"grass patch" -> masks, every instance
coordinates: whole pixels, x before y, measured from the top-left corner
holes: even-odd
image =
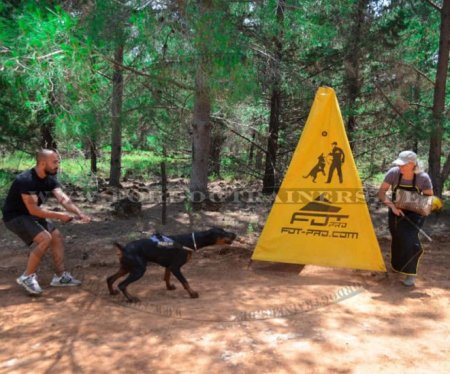
[[[378,174],[372,175],[366,179],[363,178],[363,181],[371,184],[376,186],[380,186],[384,180],[385,174],[386,173],[376,173]]]
[[[1,170],[0,168],[0,207],[3,206],[3,203],[6,196],[9,190],[11,184],[14,179],[16,174],[12,172],[5,170]]]
[[[0,159],[0,207],[2,207],[5,199],[10,187],[12,182],[17,174],[21,171],[30,168],[34,165],[34,160],[32,156],[23,152],[16,152]]]
[[[33,156],[29,154],[22,152],[18,151],[7,155],[0,160],[0,170],[12,172],[16,172],[20,171],[25,170],[34,166],[35,165],[35,161]]]
[[[103,152],[97,163],[98,174],[93,176],[90,170],[90,160],[86,159],[82,156],[70,157],[62,154],[62,158],[58,178],[62,184],[73,184],[87,191],[97,189],[97,177],[108,178],[110,167],[110,152]],[[127,176],[150,178],[160,175],[160,164],[164,159],[161,155],[148,151],[134,151],[122,153],[122,177]],[[16,152],[7,155],[0,160],[0,170],[3,174],[1,176],[0,198],[5,195],[14,176],[17,173],[35,166],[35,160],[33,156],[22,152]],[[181,158],[165,158],[168,175],[172,177],[189,175],[190,167],[188,160]]]

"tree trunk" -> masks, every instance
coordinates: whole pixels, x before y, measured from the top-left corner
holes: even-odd
[[[97,172],[97,148],[96,143],[94,140],[90,140],[89,144],[90,164],[90,169],[93,174],[96,174]]]
[[[165,160],[160,163],[161,175],[161,189],[162,197],[161,202],[162,200],[161,219],[162,225],[165,225],[167,221],[167,200],[168,194],[167,183],[166,164]]]
[[[123,65],[123,47],[122,45],[116,48],[114,59],[115,63],[114,65],[111,112],[112,116],[111,150],[110,178],[109,183],[110,186],[120,187],[121,170],[122,140],[122,118],[121,120],[122,112],[123,90],[123,75],[122,68],[119,66]]]
[[[248,166],[251,167],[252,167],[253,163],[254,153],[254,145],[256,137],[256,130],[252,129],[251,136],[251,140],[250,147],[248,153]]]
[[[278,137],[280,125],[281,94],[278,87],[272,89],[271,102],[271,107],[269,129],[265,167],[265,171],[263,179],[263,193],[270,194],[276,190],[275,173],[276,161],[278,146]]]
[[[45,149],[50,149],[57,150],[57,144],[55,139],[53,133],[55,127],[54,118],[53,112],[55,107],[55,100],[54,93],[50,91],[49,98],[49,107],[46,109],[39,112],[37,116],[38,123],[40,124],[41,136],[41,147]]]
[[[445,104],[446,81],[448,73],[449,61],[450,25],[450,0],[444,0],[441,11],[441,16],[440,37],[437,68],[432,113],[433,127],[430,140],[429,155],[429,173],[433,183],[434,194],[438,196],[442,196],[442,192],[445,174],[445,166],[441,175],[441,163],[442,147],[443,127]]]
[[[211,121],[210,117],[211,107],[211,101],[209,85],[209,78],[210,62],[209,53],[210,31],[209,22],[211,22],[211,18],[206,16],[211,10],[213,5],[211,0],[199,0],[199,6],[200,14],[203,19],[200,23],[198,31],[199,41],[197,47],[200,57],[199,65],[197,69],[195,80],[194,109],[192,127],[192,165],[190,185],[190,191],[196,203],[200,198],[207,195],[208,179],[208,172],[210,149]]]
[[[207,84],[207,74],[200,65],[196,75],[194,108],[192,128],[192,166],[190,186],[191,193],[207,194],[208,176],[208,168],[210,149],[210,137],[211,129],[210,114],[211,106],[209,90]]]
[[[367,8],[368,0],[358,0],[351,22],[352,22],[349,32],[344,59],[344,69],[345,73],[344,80],[347,93],[346,110],[348,116],[347,123],[347,134],[352,150],[355,151],[354,138],[354,134],[356,130],[357,121],[355,113],[357,105],[356,102],[360,95],[362,82],[360,76],[361,43],[365,19],[365,13]]]
[[[276,174],[275,176],[276,167],[278,144],[278,139],[280,127],[281,105],[281,67],[284,30],[283,27],[284,20],[285,0],[278,0],[277,9],[277,21],[278,29],[276,37],[274,38],[275,46],[275,56],[273,66],[273,79],[270,104],[271,108],[269,124],[269,128],[267,144],[267,150],[263,180],[263,185],[262,192],[266,194],[272,194],[277,188]]]
[[[51,149],[56,150],[57,148],[57,144],[53,136],[54,123],[48,123],[48,122],[41,125],[41,147],[45,149]]]
[[[221,175],[221,154],[224,142],[226,138],[224,134],[223,126],[216,122],[216,123],[213,122],[211,137],[210,154],[210,163],[209,174],[221,178],[220,173]]]

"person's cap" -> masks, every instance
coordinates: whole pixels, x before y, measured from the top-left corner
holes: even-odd
[[[393,162],[394,165],[401,166],[405,165],[411,162],[415,163],[416,165],[417,161],[417,154],[412,151],[404,151],[399,154],[398,158],[394,161]]]

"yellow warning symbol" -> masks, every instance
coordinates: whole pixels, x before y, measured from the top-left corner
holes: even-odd
[[[257,260],[338,267],[382,271],[386,270],[370,217],[363,189],[348,141],[336,96],[333,88],[321,87],[317,93],[306,124],[286,174],[251,259]]]

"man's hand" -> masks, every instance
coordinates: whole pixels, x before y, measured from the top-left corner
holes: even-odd
[[[52,192],[60,204],[68,211],[74,214],[75,214],[76,219],[80,221],[82,223],[88,223],[92,220],[91,219],[90,217],[82,213],[81,212],[75,205],[67,195],[63,192],[61,188],[57,188],[52,191]]]
[[[393,213],[397,216],[404,216],[404,214],[402,210],[397,208],[394,206],[391,208]]]
[[[62,222],[67,223],[73,220],[73,216],[70,215],[65,213],[60,213],[59,218]]]
[[[89,217],[89,216],[82,213],[80,213],[77,218],[79,219],[81,223],[90,223],[91,221],[91,217]]]

